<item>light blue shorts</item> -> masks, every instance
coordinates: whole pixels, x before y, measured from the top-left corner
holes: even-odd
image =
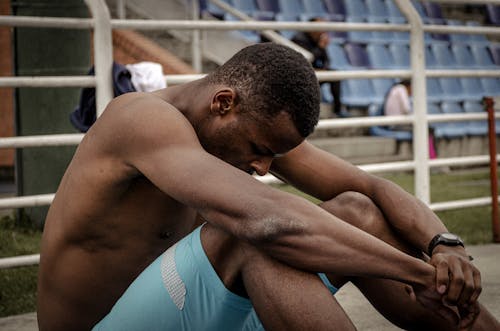
[[[92,330],[121,331],[131,331],[200,330],[209,331],[232,330],[264,330],[255,312],[249,299],[237,295],[227,290],[213,268],[201,245],[200,232],[201,226],[165,252],[159,257],[139,275],[113,307],[109,313]],[[324,274],[319,275],[333,294],[338,290],[329,283]]]

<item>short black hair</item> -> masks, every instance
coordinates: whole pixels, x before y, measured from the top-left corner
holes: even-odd
[[[225,63],[206,77],[210,84],[226,84],[237,92],[242,111],[267,118],[271,118],[283,111],[288,113],[301,136],[306,137],[313,132],[314,128],[318,122],[319,116],[320,93],[318,81],[313,68],[304,56],[288,47],[272,43],[262,43],[246,47],[237,53]]]

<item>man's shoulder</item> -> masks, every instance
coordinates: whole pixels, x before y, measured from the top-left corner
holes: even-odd
[[[150,93],[138,92],[133,92],[122,95],[112,100],[104,112],[100,120],[114,127],[119,127],[123,126],[128,128],[132,128],[144,125],[151,125],[153,124],[166,126],[177,125],[188,122],[184,115],[174,106],[156,95]]]

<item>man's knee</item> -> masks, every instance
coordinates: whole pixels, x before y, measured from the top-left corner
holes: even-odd
[[[378,207],[369,197],[357,192],[348,191],[341,194],[330,200],[324,202],[320,204],[320,207],[348,223],[366,232],[376,235],[381,235],[387,231],[388,225],[385,220],[384,216]]]

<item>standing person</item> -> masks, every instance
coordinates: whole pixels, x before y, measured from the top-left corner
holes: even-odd
[[[455,328],[457,324],[477,330],[497,322],[477,301],[481,288],[479,271],[470,263],[462,241],[451,235],[437,217],[426,206],[392,183],[371,175],[309,144],[305,139],[313,130],[319,115],[319,86],[312,67],[299,53],[280,45],[265,43],[245,48],[208,76],[192,82],[149,93],[128,93],[114,99],[84,137],[63,177],[47,216],[42,242],[38,284],[37,309],[40,330],[182,330],[261,329],[260,319],[267,330],[353,330],[352,323],[323,284],[338,287],[351,280],[397,325],[430,327],[443,330]],[[262,184],[249,174],[265,175],[268,171],[325,202],[321,206]],[[428,262],[421,259],[424,252],[430,256]],[[303,271],[328,273],[319,276]]]
[[[328,32],[324,31],[316,31],[306,32],[300,31],[293,36],[291,40],[295,43],[307,50],[313,54],[313,59],[312,64],[313,68],[320,70],[331,70],[330,65],[331,61],[326,50],[330,41]],[[324,82],[323,84],[329,84],[334,100],[333,101],[333,113],[339,116],[345,117],[349,115],[342,109],[340,97],[340,81]],[[310,19],[310,22],[320,22],[325,21],[321,18],[317,17]]]

